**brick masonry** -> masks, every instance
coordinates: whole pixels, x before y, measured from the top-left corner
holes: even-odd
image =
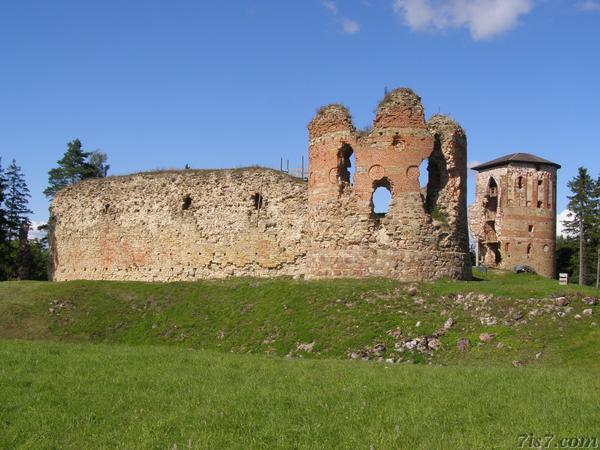
[[[191,170],[145,173],[85,181],[58,193],[51,207],[50,229],[53,280],[99,279],[161,281],[219,278],[230,276],[304,276],[311,278],[383,276],[410,281],[441,278],[467,279],[470,275],[466,202],[467,146],[465,133],[459,125],[445,116],[434,116],[426,123],[420,98],[408,89],[399,89],[387,94],[378,107],[372,128],[367,132],[356,131],[347,109],[337,104],[320,109],[309,125],[309,182],[270,169],[258,168],[204,171]],[[372,194],[380,186],[391,192],[390,210],[384,215],[373,212]],[[422,162],[428,160],[429,179],[425,187],[420,184]],[[349,176],[352,159],[355,163],[354,177]]]
[[[488,266],[511,270],[517,265],[528,265],[545,277],[554,277],[556,261],[556,184],[557,168],[551,165],[515,162],[501,166],[482,170],[476,175],[476,199],[469,212],[471,232],[475,240],[479,243],[482,262]]]

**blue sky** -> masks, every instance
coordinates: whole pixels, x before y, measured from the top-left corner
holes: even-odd
[[[79,137],[87,150],[100,149],[108,154],[112,174],[190,165],[195,168],[236,167],[255,164],[278,167],[280,157],[289,158],[294,166],[307,151],[306,125],[320,105],[338,102],[348,105],[359,128],[369,124],[385,87],[412,87],[422,98],[428,116],[438,112],[451,115],[468,131],[469,160],[482,162],[507,153],[531,152],[564,165],[559,174],[559,211],[566,207],[566,183],[583,164],[596,176],[600,170],[600,145],[596,137],[600,127],[600,0],[283,0],[210,2],[190,1],[3,1],[0,10],[0,153],[5,167],[14,157],[25,172],[32,194],[31,204],[36,222],[46,220],[48,204],[42,194],[47,182],[47,172],[64,153],[68,141]],[[469,197],[473,198],[472,176]]]

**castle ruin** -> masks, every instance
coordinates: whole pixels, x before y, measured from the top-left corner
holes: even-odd
[[[471,231],[477,246],[479,261],[487,266],[510,270],[516,265],[528,265],[540,274],[550,278],[555,277],[556,255],[556,201],[557,171],[560,165],[527,153],[515,153],[472,167],[477,173],[476,180],[476,197],[469,214]]]
[[[161,281],[192,280],[233,276],[303,276],[310,278],[379,276],[411,281],[442,278],[465,279],[471,277],[466,203],[467,145],[464,129],[447,117],[435,115],[426,123],[420,98],[408,89],[398,89],[388,93],[378,106],[371,130],[361,132],[356,129],[347,110],[342,105],[331,105],[320,109],[309,125],[309,175],[307,181],[275,170],[263,168],[163,171],[87,180],[61,190],[52,202],[50,228],[52,280],[87,279]],[[383,187],[392,195],[386,214],[374,212],[373,192]],[[425,160],[428,172],[428,184],[421,186],[425,174],[420,170]]]

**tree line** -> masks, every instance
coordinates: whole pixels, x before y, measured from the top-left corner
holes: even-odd
[[[34,213],[29,206],[31,195],[21,168],[14,159],[5,170],[0,157],[0,281],[9,280],[48,280],[49,253],[48,249],[47,224],[37,228],[42,234],[41,238],[28,239],[31,225],[30,215]],[[57,166],[48,172],[48,186],[43,192],[47,198],[52,199],[59,190],[87,178],[105,177],[109,169],[106,154],[99,151],[84,152],[79,138],[67,143],[67,149],[62,158],[57,161]]]

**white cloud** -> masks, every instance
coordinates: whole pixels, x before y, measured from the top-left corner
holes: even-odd
[[[337,15],[338,11],[337,6],[332,0],[323,0],[323,6],[335,15]]]
[[[481,162],[477,160],[474,160],[468,163],[468,168],[471,169],[476,166],[480,164],[481,164]]]
[[[355,21],[350,19],[344,18],[342,22],[343,29],[346,33],[350,34],[354,34],[358,32],[360,29],[359,23]]]
[[[578,9],[581,11],[600,11],[600,1],[588,0],[579,4]]]
[[[570,210],[566,209],[564,210],[558,214],[557,219],[557,228],[556,232],[557,236],[560,236],[567,237],[567,234],[564,229],[563,222],[564,220],[573,218],[571,216],[572,214]]]
[[[330,11],[335,18],[336,18],[336,22],[341,23],[342,28],[345,33],[350,34],[354,34],[360,31],[360,26],[358,22],[354,20],[347,18],[342,18],[340,22],[339,17],[338,19],[339,13],[337,5],[333,0],[323,0],[322,3],[325,8]]]
[[[467,27],[473,39],[480,40],[489,39],[506,32],[516,26],[521,16],[527,14],[532,10],[534,0],[395,0],[393,6],[395,12],[401,16],[406,24],[414,31],[439,31],[454,28]]]
[[[38,230],[38,226],[44,225],[47,223],[45,222],[32,221],[31,224],[28,235],[28,239],[33,239],[37,238],[40,239],[46,235],[46,231],[42,231]]]

